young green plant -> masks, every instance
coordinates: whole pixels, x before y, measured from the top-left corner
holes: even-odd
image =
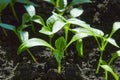
[[[22,30],[32,25],[30,23],[29,25],[25,23],[29,22],[30,18],[30,16],[26,13],[25,13],[22,18],[22,24],[17,28],[14,26],[10,24],[0,23],[0,27],[13,31],[17,36],[17,37],[21,43],[22,43],[29,39],[29,36],[28,31],[26,31]],[[27,51],[30,55],[34,61],[34,62],[38,63],[36,59],[30,51],[28,48]]]
[[[99,73],[99,71],[102,59],[103,54],[108,43],[112,44],[114,46],[119,48],[119,47],[115,41],[112,37],[115,32],[119,29],[120,29],[120,22],[115,22],[113,25],[112,31],[111,31],[110,35],[101,36],[97,37],[94,36],[95,40],[96,40],[100,50],[100,56],[97,68],[96,73]]]

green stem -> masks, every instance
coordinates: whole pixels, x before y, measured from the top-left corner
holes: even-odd
[[[66,44],[68,41],[68,32],[70,24],[66,24],[64,27],[65,35]],[[68,54],[67,50],[65,50],[66,56],[68,56]]]
[[[68,32],[70,24],[67,24],[64,26],[65,36],[66,41],[68,41]]]
[[[5,29],[3,27],[2,30],[5,36],[7,37],[8,35]],[[2,23],[1,15],[2,17],[2,15],[0,10],[0,23]]]
[[[32,29],[33,33],[37,33],[35,31],[34,25],[32,21],[30,21],[32,26]]]
[[[15,11],[14,7],[14,3],[11,2],[10,5],[14,16],[19,23],[19,20]]]
[[[52,39],[54,35],[49,35],[49,42],[51,46],[52,44]]]
[[[5,36],[7,37],[8,35],[5,29],[3,27],[2,30]]]
[[[108,80],[108,71],[105,71],[105,80]]]
[[[59,7],[59,4],[60,0],[56,0],[56,7]]]
[[[61,62],[58,62],[58,72],[60,75],[61,71]]]
[[[35,63],[38,63],[36,59],[29,49],[27,49],[27,51],[30,55]]]
[[[54,35],[49,35],[49,42],[52,47],[52,39]],[[50,49],[50,51],[53,51],[53,49]]]
[[[103,50],[101,50],[100,56],[97,68],[96,73],[97,75],[99,72],[99,71],[102,59],[103,54]]]

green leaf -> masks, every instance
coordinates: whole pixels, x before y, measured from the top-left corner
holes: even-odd
[[[53,26],[52,31],[52,33],[56,33],[57,32],[64,27],[66,23],[60,21],[56,21]]]
[[[71,18],[73,19],[69,19],[68,22],[68,23],[80,26],[83,28],[76,28],[72,30],[78,33],[84,33],[88,35],[100,37],[104,35],[103,31],[101,31],[101,30],[90,27],[90,25],[86,23],[85,22],[75,18]]]
[[[12,0],[0,0],[0,11],[1,13],[3,9],[5,9],[10,2]]]
[[[52,27],[56,20],[57,22],[58,18],[55,16],[53,15],[49,17],[46,22],[47,26],[52,28]]]
[[[32,18],[36,13],[35,10],[35,7],[32,5],[27,5],[25,6],[24,6],[27,11]]]
[[[78,54],[81,58],[83,55],[83,44],[82,39],[78,39],[80,40],[77,40],[76,45],[76,49],[78,53]]]
[[[107,71],[111,73],[115,79],[115,80],[119,80],[119,76],[115,73],[111,67],[112,66],[106,65],[101,65],[102,68]]]
[[[23,25],[28,22],[29,22],[30,18],[30,17],[28,13],[24,13],[22,17],[22,25]]]
[[[48,27],[50,26],[46,26],[42,27],[42,28],[39,32],[47,35],[51,35],[57,32],[64,27],[65,23],[60,21],[56,21],[53,25],[54,26]]]
[[[113,25],[113,32],[115,32],[120,29],[120,22],[115,22]]]
[[[87,3],[91,3],[91,0],[72,0],[71,4],[70,2],[71,6],[80,4]]]
[[[78,41],[76,40],[82,39],[89,36],[88,34],[84,33],[77,33],[79,34],[75,34],[70,41],[65,48],[66,49],[69,45],[75,41]]]
[[[67,21],[64,17],[54,12],[52,12],[55,17],[59,20],[65,22]]]
[[[50,3],[54,5],[55,5],[55,0],[43,0]]]
[[[83,13],[83,9],[74,8],[70,11],[70,15],[73,17],[78,17]]]
[[[84,33],[89,35],[90,36],[95,36],[100,37],[104,35],[104,34],[101,30],[90,27],[86,28],[76,28],[71,30],[77,33]]]
[[[28,40],[29,39],[29,35],[27,31],[20,31],[20,37],[22,41],[23,42]]]
[[[36,15],[32,17],[31,20],[44,26],[45,26],[45,25],[44,21],[42,17],[38,15]]]
[[[90,25],[85,22],[80,20],[76,18],[72,18],[67,20],[68,23],[80,26],[86,28],[90,27]]]
[[[57,49],[61,51],[62,50],[65,48],[66,44],[66,39],[65,41],[64,37],[60,37],[55,41],[55,45]]]
[[[50,28],[46,26],[43,26],[41,30],[38,32],[48,35],[52,35],[53,34]]]
[[[111,59],[110,60],[108,64],[110,65],[116,58],[120,57],[120,50],[117,51],[113,54]]]
[[[64,55],[64,51],[62,51],[55,49],[53,52],[54,55],[58,63],[61,63],[61,61]]]
[[[37,46],[45,46],[51,48],[53,50],[55,49],[49,44],[45,41],[41,39],[36,38],[32,38],[32,39],[27,40],[21,44],[19,48],[18,49],[17,54],[19,54],[29,48]]]
[[[14,31],[16,30],[15,26],[9,24],[1,23],[0,22],[0,26],[3,28]]]
[[[65,9],[67,6],[67,0],[57,0],[56,2],[56,6],[59,12],[60,11],[61,12],[65,11]]]
[[[91,35],[94,36],[95,36],[99,37],[104,36],[104,32],[98,29],[93,28],[89,27],[88,30],[90,30]]]
[[[111,44],[119,48],[119,47],[116,42],[113,38],[108,38],[107,41]]]
[[[64,22],[65,23],[64,19],[65,21],[65,18],[55,13],[53,13],[53,15],[48,18],[46,22],[47,26],[50,27],[51,31],[54,24],[56,21],[60,21],[61,23]]]

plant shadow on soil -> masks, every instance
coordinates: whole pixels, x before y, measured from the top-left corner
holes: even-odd
[[[96,43],[93,38],[85,38],[84,41],[84,55],[82,58],[78,56],[77,51],[76,53],[74,43],[68,50],[69,56],[65,56],[62,61],[62,73],[60,74],[57,73],[57,63],[49,49],[45,47],[35,47],[31,49],[30,49],[34,54],[34,55],[39,63],[39,64],[33,62],[33,61],[30,56],[27,52],[22,53],[21,55],[17,55],[16,53],[18,48],[20,44],[13,32],[8,31],[6,32],[10,33],[6,38],[2,32],[0,32],[0,75],[0,80],[105,80],[104,77],[104,72],[101,68],[99,74],[95,74],[96,69],[99,57],[99,50]],[[98,11],[102,15],[98,18],[100,18],[101,23],[97,22],[96,23],[92,22],[94,16],[97,11],[94,11],[97,4],[91,5],[87,4],[82,6],[85,8],[85,11],[81,18],[95,27],[97,26],[99,28],[105,31],[106,33],[109,32],[112,26],[112,23],[118,20],[119,20],[120,15],[116,12],[116,14],[111,17],[107,16],[112,20],[115,15],[115,19],[112,21],[105,22],[106,20],[105,16],[106,17],[105,13],[103,14],[102,10]],[[110,59],[112,53],[116,51],[116,49],[112,47],[114,46],[109,45],[108,46],[103,57],[105,60],[109,60],[109,57]],[[120,58],[119,58],[114,62],[113,67],[114,67],[116,72],[120,75]],[[47,4],[43,2],[41,1],[38,3],[40,3],[42,2],[42,6],[38,10],[38,13],[42,13],[40,12],[39,12],[42,7],[43,11],[45,7],[48,11],[47,13],[46,13],[42,12],[43,13],[43,17],[47,16],[45,14],[51,15],[49,14],[48,13],[49,12],[52,8],[51,6],[49,11],[48,9],[45,5]],[[9,21],[7,18],[3,17],[4,22],[10,23],[14,23],[14,20]],[[114,36],[119,43],[119,41],[120,39],[118,38],[119,32],[116,32],[118,33]],[[114,80],[110,73],[109,75],[109,80]],[[108,5],[108,10],[106,14],[109,14],[109,7]],[[11,13],[7,16],[11,17]],[[85,15],[89,13],[92,13],[88,15]],[[117,8],[116,6],[115,10]],[[7,11],[6,9],[5,13]]]

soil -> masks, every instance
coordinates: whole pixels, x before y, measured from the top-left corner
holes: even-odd
[[[20,44],[16,36],[13,32],[6,30],[9,36],[5,36],[2,32],[0,27],[0,29],[0,76],[0,80],[105,80],[104,77],[104,73],[103,69],[100,69],[100,73],[98,74],[95,73],[98,62],[99,56],[100,56],[100,52],[96,42],[95,42],[93,38],[85,38],[84,43],[84,55],[82,58],[78,56],[77,51],[76,53],[74,43],[68,50],[69,56],[64,56],[63,60],[62,61],[62,73],[60,74],[57,73],[57,63],[55,59],[49,49],[50,48],[42,47],[35,47],[30,49],[34,54],[34,55],[39,63],[35,63],[27,52],[22,53],[21,55],[17,55],[17,50]],[[120,20],[120,16],[119,12],[120,8],[118,3],[117,0],[110,1],[108,0],[108,5],[107,3],[99,2],[96,0],[96,3],[82,5],[84,10],[83,14],[80,18],[88,23],[92,26],[102,30],[106,33],[109,33],[112,27],[112,25],[115,21],[119,21]],[[44,19],[46,19],[51,15],[51,11],[53,8],[53,6],[40,0],[32,0],[36,3],[41,5],[40,6],[37,10],[37,14],[41,15]],[[11,11],[9,7],[8,8],[4,10],[2,18],[3,22],[13,24],[17,26],[20,24],[14,19]],[[104,54],[103,59],[107,60],[108,61],[113,53],[119,49],[114,48],[112,45],[108,45]],[[117,58],[113,63],[113,67],[116,73],[120,76],[120,58]],[[18,13],[19,13],[19,19],[21,20],[21,14],[25,12],[24,8],[19,4],[16,4],[21,11],[20,14],[19,12],[20,11],[16,9],[17,13]],[[120,38],[118,37],[120,32],[117,32],[115,36],[113,36],[117,41],[119,45],[120,42]],[[110,73],[109,76],[109,80],[114,80],[114,79]],[[98,5],[102,5],[102,7],[97,7]],[[78,7],[80,5],[78,5],[74,7]]]

